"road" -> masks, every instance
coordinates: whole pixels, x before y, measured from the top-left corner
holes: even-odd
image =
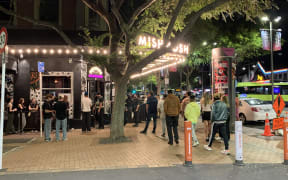
[[[254,180],[269,180],[273,179],[282,180],[287,180],[288,176],[288,172],[287,168],[283,165],[279,164],[250,164],[245,166],[241,167],[230,165],[195,165],[191,168],[180,166],[175,167],[159,168],[149,168],[127,169],[106,170],[88,171],[71,172],[49,173],[25,174],[16,174],[6,175],[0,176],[0,180],[40,180],[77,180],[81,179],[86,180],[145,180],[149,179],[150,180],[176,180],[220,180],[241,180],[245,179]]]

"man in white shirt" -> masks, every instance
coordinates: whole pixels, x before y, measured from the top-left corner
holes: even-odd
[[[92,101],[88,96],[88,92],[85,92],[84,96],[81,101],[82,118],[82,132],[91,131],[90,127],[91,125],[90,117],[91,113]]]

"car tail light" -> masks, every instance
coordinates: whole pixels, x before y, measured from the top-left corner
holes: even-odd
[[[262,108],[252,107],[251,110],[255,112],[259,112],[261,109]]]

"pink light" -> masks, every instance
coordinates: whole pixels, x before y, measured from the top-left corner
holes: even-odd
[[[103,75],[89,74],[88,77],[91,78],[97,78],[102,79],[103,77]]]

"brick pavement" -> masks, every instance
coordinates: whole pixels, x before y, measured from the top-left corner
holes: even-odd
[[[98,144],[101,138],[109,137],[109,128],[107,127],[103,130],[93,129],[91,133],[86,134],[82,134],[80,130],[73,130],[68,133],[68,141],[55,142],[55,134],[52,135],[54,141],[48,143],[43,141],[43,139],[39,137],[39,133],[27,133],[22,137],[37,137],[34,141],[24,145],[12,152],[6,153],[3,158],[3,168],[8,168],[7,172],[64,171],[102,169],[129,168],[146,167],[163,167],[183,164],[184,158],[183,130],[180,131],[180,144],[171,146],[167,145],[168,139],[160,137],[161,131],[160,125],[158,125],[158,131],[155,135],[151,133],[152,129],[152,125],[146,135],[138,133],[143,129],[144,123],[140,123],[140,127],[136,128],[129,124],[125,127],[125,135],[132,138],[132,142],[128,142],[119,144]],[[283,160],[283,144],[281,140],[267,140],[251,135],[244,135],[244,163],[281,163]],[[203,149],[204,142],[203,129],[203,125],[199,120],[197,134],[200,141],[200,146],[193,148],[193,163],[198,164],[232,164],[234,161],[234,137],[232,134],[230,143],[231,151],[231,156],[226,156],[219,152],[224,148],[224,144],[216,142],[213,145],[213,151],[207,151]],[[5,136],[5,138],[19,138],[19,135]],[[181,125],[178,129],[184,129]],[[183,124],[183,122],[178,123]]]

